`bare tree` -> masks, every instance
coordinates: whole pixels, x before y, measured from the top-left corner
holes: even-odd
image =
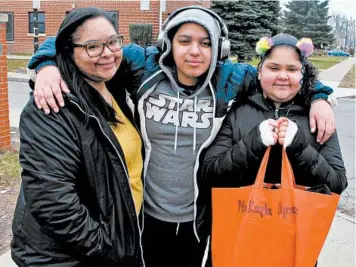
[[[355,21],[352,17],[348,18],[348,17],[342,14],[338,13],[333,13],[330,19],[330,23],[333,28],[335,36],[336,43],[336,47],[339,49],[347,50],[348,51],[352,54],[354,54],[355,50],[356,36],[356,32]]]

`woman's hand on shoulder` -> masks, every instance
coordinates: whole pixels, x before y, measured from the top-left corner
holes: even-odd
[[[39,109],[43,109],[46,114],[49,114],[51,109],[55,112],[59,112],[59,106],[62,107],[64,106],[64,102],[63,98],[62,93],[68,93],[70,92],[67,86],[63,80],[60,74],[59,70],[56,66],[50,65],[52,66],[47,66],[39,70],[36,77],[35,87],[34,94],[35,103]]]
[[[321,144],[325,143],[331,136],[336,130],[335,123],[335,115],[330,105],[326,100],[322,99],[315,101],[311,104],[310,115],[310,123],[311,133],[315,132],[317,126],[318,135],[317,133],[317,141]]]

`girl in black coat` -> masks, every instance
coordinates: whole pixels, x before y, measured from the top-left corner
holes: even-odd
[[[322,144],[316,143],[316,135],[310,132],[308,115],[310,103],[310,94],[317,76],[315,68],[305,59],[312,51],[312,43],[310,39],[302,39],[299,43],[295,37],[285,34],[280,34],[270,38],[263,38],[259,41],[256,50],[261,54],[261,61],[258,66],[258,79],[254,93],[246,96],[247,100],[242,104],[236,103],[227,116],[215,140],[202,157],[201,177],[212,186],[235,187],[253,184],[261,161],[268,146],[272,146],[269,162],[267,168],[265,180],[268,183],[280,183],[282,146],[285,148],[293,169],[297,184],[311,187],[319,185],[325,185],[333,192],[340,194],[347,186],[347,181],[338,139],[336,132],[328,141]]]

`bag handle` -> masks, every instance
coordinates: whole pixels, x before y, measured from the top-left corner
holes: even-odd
[[[294,188],[295,184],[295,180],[294,173],[287,155],[285,148],[282,148],[282,159],[281,184],[281,188],[287,189]],[[263,188],[264,186],[264,181],[268,162],[270,154],[271,149],[270,145],[266,151],[262,160],[253,187],[258,188]]]

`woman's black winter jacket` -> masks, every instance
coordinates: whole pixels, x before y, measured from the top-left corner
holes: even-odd
[[[285,148],[293,169],[297,184],[306,186],[327,185],[331,191],[340,194],[347,186],[347,181],[337,134],[335,132],[328,141],[322,145],[316,142],[316,134],[311,134],[309,126],[309,107],[305,105],[299,95],[292,101],[283,105],[279,109],[275,109],[271,102],[265,99],[261,93],[257,92],[247,98],[245,104],[237,104],[228,114],[215,140],[207,150],[202,158],[202,163],[200,175],[203,180],[211,186],[222,187],[236,187],[253,184],[266,149],[261,140],[259,129],[259,124],[266,119],[276,119],[283,116],[295,121],[298,126],[298,131],[291,145]],[[281,146],[275,144],[272,148],[266,173],[265,182],[272,183],[280,183],[281,171]]]
[[[16,264],[23,267],[28,266],[64,267],[75,266],[103,266],[138,267],[143,266],[139,226],[128,178],[128,174],[123,152],[120,145],[105,119],[93,111],[85,115],[75,97],[68,94],[65,107],[60,109],[59,113],[46,115],[42,110],[38,110],[32,98],[24,109],[20,121],[21,144],[20,151],[20,163],[22,167],[22,184],[15,212],[13,224],[12,257]],[[85,116],[89,116],[89,123],[85,124]]]

